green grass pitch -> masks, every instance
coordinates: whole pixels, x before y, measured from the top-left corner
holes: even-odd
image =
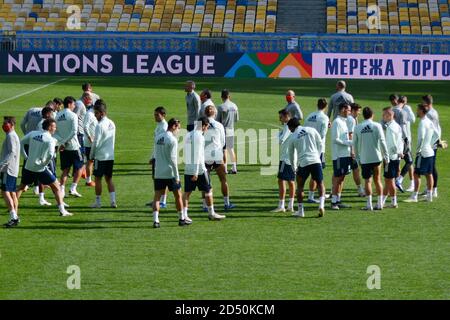
[[[75,216],[68,218],[59,217],[56,207],[42,208],[37,205],[37,198],[28,191],[21,200],[21,225],[13,230],[0,229],[0,299],[446,299],[450,298],[450,280],[448,268],[450,261],[449,151],[440,151],[438,162],[440,173],[440,198],[431,204],[421,203],[414,205],[400,203],[399,210],[385,210],[379,214],[359,211],[365,201],[355,197],[355,187],[351,178],[347,178],[345,200],[354,208],[336,213],[328,210],[325,219],[316,219],[316,208],[307,207],[307,218],[299,220],[288,215],[269,213],[278,204],[276,176],[262,176],[258,165],[239,166],[239,175],[229,177],[231,199],[238,207],[222,223],[209,222],[206,215],[199,210],[200,202],[198,193],[192,198],[190,214],[195,223],[187,228],[178,228],[172,195],[168,197],[169,208],[161,213],[161,230],[152,229],[151,210],[143,205],[154,196],[148,163],[152,147],[154,123],[152,114],[155,107],[161,105],[168,109],[170,116],[186,120],[184,97],[184,78],[89,78],[73,77],[8,101],[3,101],[52,82],[59,78],[57,77],[1,77],[0,82],[0,115],[15,115],[20,121],[27,108],[45,103],[50,97],[72,95],[78,98],[81,93],[81,83],[87,80],[93,83],[95,91],[107,101],[110,117],[117,125],[115,179],[119,208],[94,210],[87,207],[94,201],[94,191],[84,186],[78,188],[84,198],[67,200]],[[229,88],[240,109],[240,128],[270,129],[278,125],[277,112],[285,104],[284,95],[288,88],[294,88],[305,114],[315,110],[316,98],[329,96],[334,92],[335,80],[275,80],[197,79],[197,89],[210,88],[217,104],[221,88]],[[391,92],[407,94],[413,107],[424,93],[432,93],[439,111],[445,140],[450,124],[450,93],[447,82],[369,81],[349,80],[349,90],[361,105],[375,107],[377,120]],[[381,267],[381,290],[368,290],[366,283],[368,278],[367,269],[371,264]],[[67,268],[73,265],[79,266],[81,271],[81,290],[69,290],[66,284],[68,277]],[[217,211],[222,213],[223,203],[217,177],[213,177]],[[0,220],[5,223],[9,217],[2,205]],[[325,174],[328,191],[331,171],[329,164]],[[47,199],[56,202],[47,190]],[[105,193],[103,203],[109,203]]]

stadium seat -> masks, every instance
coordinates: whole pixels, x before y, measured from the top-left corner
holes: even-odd
[[[68,16],[75,13],[66,14],[66,10],[71,4],[80,7],[82,30],[93,31],[127,31],[156,32],[161,31],[180,32],[201,32],[205,33],[216,32],[275,32],[278,1],[274,0],[85,0],[0,0],[0,27],[1,31],[20,30],[39,30],[58,31],[69,30],[65,22]]]
[[[449,0],[327,0],[327,15],[326,17],[328,33],[348,33],[352,34],[357,33],[363,34],[367,33],[376,34],[398,34],[449,35],[449,29]]]

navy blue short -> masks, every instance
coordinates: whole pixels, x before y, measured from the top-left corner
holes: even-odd
[[[84,147],[84,154],[87,159],[91,159],[90,158],[91,147]]]
[[[395,179],[399,176],[400,170],[400,160],[390,160],[388,166],[385,166],[384,171],[384,178],[389,179]]]
[[[214,162],[212,163],[205,163],[205,166],[208,171],[216,170],[216,169],[220,167],[223,163],[220,163]]]
[[[373,176],[374,172],[374,168],[380,166],[381,162],[377,162],[379,163],[361,164],[361,173],[363,178],[365,179],[369,179]]]
[[[94,168],[93,175],[98,178],[105,176],[109,178],[113,176],[113,174],[114,160],[109,160],[103,161],[95,160],[94,163]]]
[[[154,179],[154,187],[155,191],[159,191],[167,189],[165,188],[167,187],[171,192],[173,191],[180,190],[181,188],[181,183],[177,183],[175,179]]]
[[[322,169],[325,169],[326,168],[325,155],[324,153],[321,153],[320,158],[322,166]]]
[[[81,133],[77,134],[78,141],[80,145],[80,150],[83,155],[84,153],[84,134],[79,134]]]
[[[418,156],[416,157],[414,173],[420,176],[421,175],[433,174],[433,168],[435,160],[435,156],[424,158],[422,156]]]
[[[0,189],[5,192],[16,192],[17,187],[16,186],[17,182],[17,178],[10,175],[5,172],[1,172],[3,173],[0,173]]]
[[[318,183],[321,183],[323,180],[323,174],[322,165],[321,163],[317,163],[304,167],[298,167],[297,172],[297,176],[301,177],[303,181],[306,181],[309,177],[311,174],[311,178]]]
[[[359,167],[358,163],[356,159],[352,158],[351,166],[351,170],[355,170],[359,168]]]
[[[211,186],[209,177],[207,173],[198,176],[198,178],[195,182],[191,180],[193,176],[191,175],[186,175],[184,176],[185,180],[185,184],[184,186],[185,192],[192,192],[196,190],[197,187],[199,189],[198,190],[203,192],[208,193],[210,192],[212,187]]]
[[[352,157],[344,157],[342,158],[338,158],[337,160],[333,160],[333,166],[334,176],[336,177],[340,177],[348,175],[351,171],[351,165],[353,160]]]
[[[285,181],[295,181],[295,173],[291,165],[286,164],[284,161],[280,161],[279,165],[278,176],[277,174],[278,179]]]
[[[29,185],[33,184],[38,185],[38,184],[49,185],[55,182],[56,178],[54,174],[47,168],[44,171],[40,172],[34,172],[30,171],[25,168],[23,168],[22,173],[21,184],[25,185]]]
[[[61,152],[60,153],[61,166],[61,170],[69,169],[73,166],[75,170],[81,169],[83,167],[84,163],[82,155],[80,151],[81,150],[65,150]]]
[[[47,167],[48,167],[48,168],[52,174],[56,176],[56,157],[54,157],[50,162]]]

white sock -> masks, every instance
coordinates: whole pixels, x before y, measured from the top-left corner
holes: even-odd
[[[385,195],[381,196],[382,205],[384,206],[386,202],[387,198],[388,200],[388,195],[384,196]]]
[[[11,210],[10,212],[10,216],[12,220],[18,220],[18,218],[17,214],[15,210]]]
[[[284,200],[279,200],[279,203],[278,208],[285,208],[285,200],[283,199]]]
[[[433,189],[429,190],[427,190],[427,199],[430,201],[434,200],[433,199]]]
[[[186,219],[187,216],[188,218],[188,207],[184,207],[182,210],[183,215],[182,219]]]
[[[321,209],[325,208],[325,196],[321,196],[319,199],[320,202],[319,207]]]
[[[206,199],[204,198],[202,199],[203,203],[203,208],[206,208],[207,206]]]
[[[101,204],[101,196],[100,195],[96,195],[96,202],[97,204]]]
[[[61,185],[61,191],[64,195],[65,193],[65,185]]]
[[[63,204],[59,204],[61,205],[58,205],[58,208],[60,212],[64,212],[65,210],[65,208]]]
[[[415,186],[414,180],[411,180],[410,185],[410,186],[413,190]]]
[[[383,207],[383,203],[382,196],[378,196],[377,199],[377,204],[378,208],[382,208]]]
[[[309,191],[308,200],[314,200],[315,192],[313,191]]]
[[[154,211],[153,214],[153,221],[157,223],[159,223],[159,215],[158,211]]]
[[[413,192],[411,198],[416,199],[418,198],[418,192]]]
[[[338,197],[336,195],[332,195],[332,203],[335,204],[338,202]]]
[[[368,195],[367,197],[366,195],[367,201],[367,208],[371,208],[373,207],[372,202],[372,195]]]
[[[40,194],[39,192],[39,199],[41,202],[45,200],[45,193],[41,192]]]
[[[399,176],[397,179],[398,183],[401,184],[403,183],[404,177],[403,176]],[[412,180],[411,183],[414,183]]]
[[[178,211],[179,217],[180,220],[185,220],[185,216],[184,215],[183,210],[179,212]]]
[[[166,204],[167,199],[167,195],[163,194],[164,195],[161,195],[160,199],[160,203]]]
[[[72,192],[76,191],[77,185],[77,183],[72,183],[70,189],[71,193]]]
[[[295,198],[291,198],[290,197],[289,202],[288,208],[290,209],[294,208]]]
[[[393,196],[392,199],[392,205],[398,205],[397,198],[397,196]]]
[[[224,197],[224,204],[228,206],[230,205],[230,203],[229,196],[225,196],[227,197]]]
[[[115,192],[110,192],[110,201],[111,203],[115,203],[116,201],[116,196]]]
[[[237,171],[237,164],[238,163],[234,162],[232,164],[232,169],[233,171]]]
[[[433,193],[437,193],[438,192],[438,188],[437,187],[433,189]]]
[[[304,211],[303,203],[298,203],[298,211],[299,213],[303,213]]]
[[[213,206],[208,206],[208,211],[209,215],[215,214],[214,206],[212,205]]]
[[[341,202],[341,195],[340,192],[337,196],[337,202]]]
[[[92,181],[91,176],[87,176],[86,179],[86,183],[91,183]]]

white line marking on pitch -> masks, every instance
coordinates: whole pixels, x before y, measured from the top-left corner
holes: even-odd
[[[66,80],[68,78],[64,78],[44,85],[26,92],[20,94],[10,98],[0,101],[0,104],[2,104],[9,101],[14,100],[18,98],[29,94],[45,88],[52,85]]]

